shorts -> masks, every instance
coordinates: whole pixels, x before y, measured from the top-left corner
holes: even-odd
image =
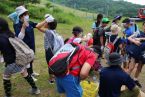
[[[5,67],[4,74],[5,75],[10,75],[14,74],[18,72],[21,72],[19,73],[24,72],[22,71],[26,68],[24,66],[16,65],[16,63],[11,63],[13,64],[9,64]]]
[[[80,81],[79,77],[74,76],[70,74],[68,75],[67,75],[63,77],[56,77],[56,81],[57,89],[59,93],[65,93],[66,95],[66,97],[82,97],[82,95],[83,91],[81,86],[80,85]]]

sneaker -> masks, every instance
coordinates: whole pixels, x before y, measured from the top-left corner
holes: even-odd
[[[36,94],[36,95],[40,94],[40,90],[37,88],[38,89],[31,88],[29,92],[32,94]]]
[[[31,76],[35,83],[37,80],[39,79],[37,79],[33,76]]]
[[[32,76],[39,76],[41,74],[34,72],[33,71]]]
[[[52,79],[50,80],[49,78],[48,82],[49,80],[49,84],[54,84],[55,82],[56,81]]]
[[[142,88],[142,86],[138,80],[135,80],[135,84],[139,87]]]

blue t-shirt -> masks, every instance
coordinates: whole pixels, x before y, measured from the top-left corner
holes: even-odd
[[[116,66],[110,66],[112,67],[107,67],[102,69],[100,73],[100,81],[99,92],[99,96],[102,97],[118,97],[120,96],[121,86],[123,85],[127,86],[129,90],[131,90],[135,87],[135,83],[133,79],[126,73],[120,68],[122,67]]]
[[[127,37],[131,36],[134,32],[132,27],[128,27],[130,28],[126,28],[124,32],[124,33],[126,36]]]
[[[38,24],[30,21],[29,24],[28,28],[27,26],[25,32],[25,36],[23,40],[31,49],[35,51],[35,42],[34,29],[36,26]],[[21,30],[23,24],[20,20],[19,23],[15,24],[14,25],[15,34],[18,38],[18,36]]]

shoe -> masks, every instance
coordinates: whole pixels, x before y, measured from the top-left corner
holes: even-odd
[[[36,94],[36,95],[40,94],[40,90],[37,88],[38,89],[31,88],[29,92],[32,94]]]
[[[34,76],[39,76],[41,74],[34,72],[33,71],[32,76],[36,77]]]
[[[35,83],[37,80],[39,79],[37,79],[33,76],[31,76]]]
[[[49,84],[54,84],[55,82],[56,81],[52,79],[50,80],[49,78],[48,82],[49,80]]]
[[[142,88],[142,86],[138,80],[135,80],[135,84],[139,87]]]

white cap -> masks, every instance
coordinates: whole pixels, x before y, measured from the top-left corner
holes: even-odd
[[[49,16],[53,16],[50,14],[45,14],[44,18],[45,16],[45,19],[49,17]]]
[[[46,14],[45,17],[47,19],[45,19],[47,23],[53,22],[55,18],[51,15],[50,14]]]
[[[28,11],[24,6],[20,6],[16,8],[16,11],[18,15],[18,17],[24,13]]]
[[[74,42],[79,43],[81,43],[82,39],[80,38],[76,38],[72,41]]]

